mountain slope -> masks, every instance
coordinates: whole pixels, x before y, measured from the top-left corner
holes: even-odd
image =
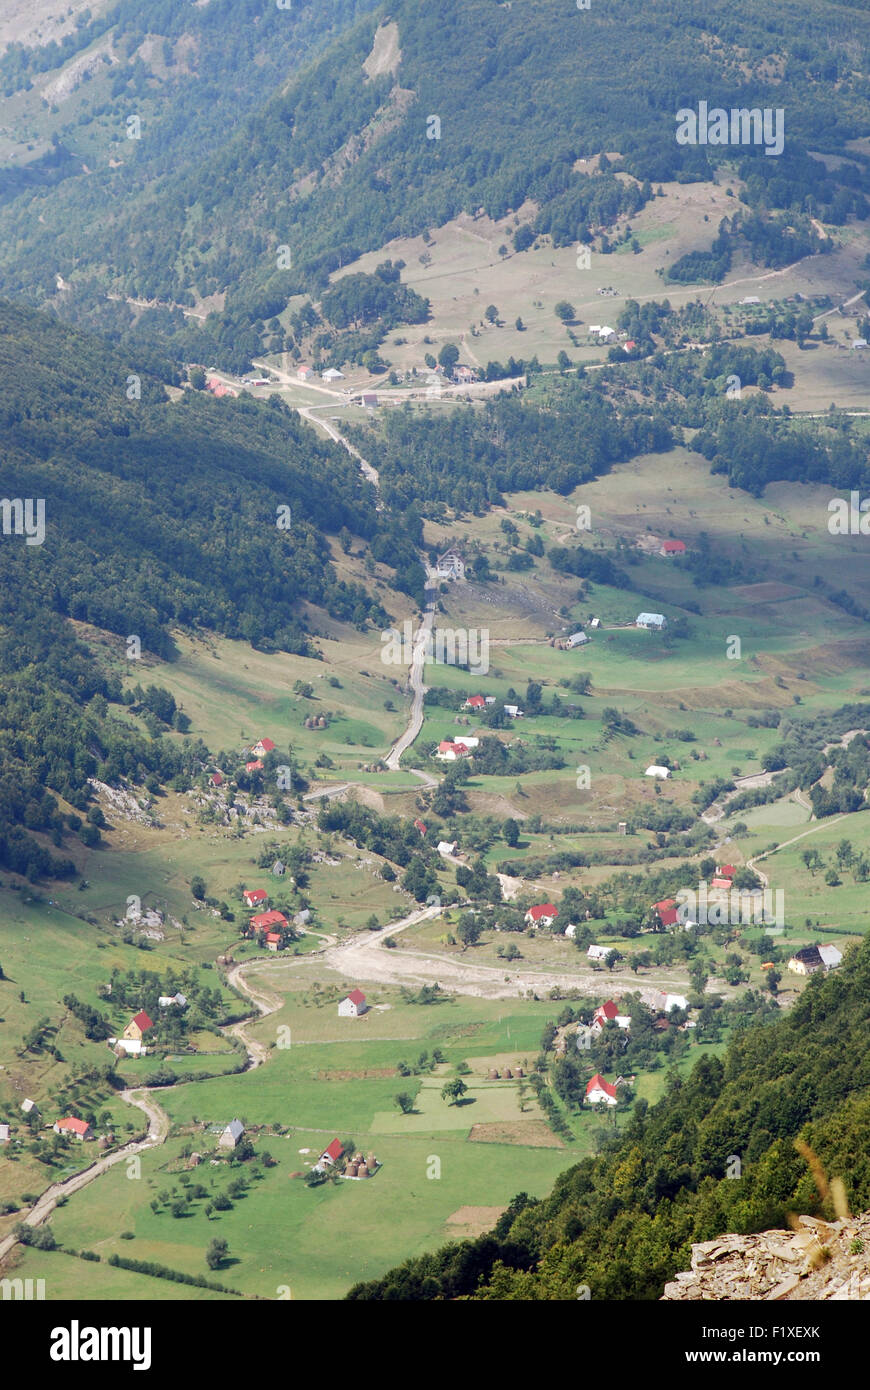
[[[47,190],[19,189],[20,169],[6,174],[8,202],[0,222],[9,249],[0,266],[0,288],[40,300],[55,294],[53,267],[63,275],[77,312],[95,314],[106,291],[188,305],[229,293],[221,320],[191,327],[177,318],[160,326],[195,361],[223,352],[226,365],[242,366],[294,293],[321,291],[330,272],[362,252],[482,206],[495,218],[532,200],[528,221],[562,245],[644,204],[651,180],[707,178],[714,163],[736,158],[750,178],[752,207],[825,212],[837,221],[864,207],[861,189],[870,188],[865,157],[832,173],[804,155],[806,148],[841,151],[844,142],[865,132],[869,110],[866,68],[870,16],[837,0],[777,0],[761,14],[749,0],[737,0],[716,37],[709,32],[704,0],[637,7],[624,0],[586,11],[567,10],[560,0],[532,0],[509,8],[487,0],[449,0],[437,10],[403,0],[352,23],[343,6],[344,32],[279,94],[269,94],[254,115],[242,103],[227,140],[216,143],[214,121],[197,162],[195,149],[178,169],[137,141],[136,157],[110,168],[106,152],[93,151],[98,166]],[[786,148],[781,159],[766,159],[762,150],[677,145],[674,113],[703,99],[714,104],[782,107],[786,113]],[[112,77],[118,102],[137,100],[154,81],[129,64]],[[604,150],[619,151],[630,179],[585,171],[576,163]],[[71,130],[63,127],[50,160],[68,161]],[[255,44],[239,65],[247,84],[263,50]],[[117,330],[127,321],[119,305],[112,315]],[[197,22],[217,15],[214,0]],[[178,149],[177,116],[168,121]]]

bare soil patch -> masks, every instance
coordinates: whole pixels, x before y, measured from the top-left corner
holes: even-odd
[[[566,1144],[541,1120],[530,1119],[524,1121],[483,1123],[472,1126],[469,1136],[470,1140],[535,1147],[564,1148]]]
[[[449,1227],[451,1236],[460,1233],[465,1236],[476,1236],[488,1232],[507,1208],[503,1206],[462,1206],[449,1216],[445,1224]]]

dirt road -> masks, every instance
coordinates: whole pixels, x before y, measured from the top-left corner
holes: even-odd
[[[408,725],[392,746],[385,760],[388,770],[399,771],[401,755],[413,744],[423,726],[423,702],[426,688],[423,683],[423,674],[435,612],[435,574],[427,565],[427,602],[423,618],[414,638],[409,675],[409,685],[412,692],[412,702]],[[416,773],[430,785],[436,785],[436,779],[429,774]]]

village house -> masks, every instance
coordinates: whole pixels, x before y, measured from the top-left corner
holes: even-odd
[[[442,554],[438,556],[435,569],[437,578],[450,580],[464,578],[465,570],[464,561],[457,547],[451,547]]]
[[[212,787],[220,787],[223,783],[224,778],[222,773],[218,771],[214,772],[209,779]]]
[[[215,377],[212,377],[207,380],[206,386],[208,391],[218,398],[226,396],[234,397],[238,397],[238,391]]]
[[[284,876],[286,869],[284,862],[278,859],[272,864],[271,872],[273,876]]]
[[[473,695],[466,700],[461,707],[464,709],[481,709],[485,708],[486,702],[485,697],[481,695]]]
[[[558,916],[558,909],[551,902],[532,906],[525,915],[526,924],[535,926],[550,927]]]
[[[520,710],[517,705],[509,704],[504,704],[503,707],[504,712],[511,718],[519,718],[524,717],[524,712]]]
[[[665,540],[662,545],[659,553],[664,556],[672,557],[686,552],[686,546],[684,542],[680,540]]]
[[[664,630],[667,626],[667,619],[663,614],[643,612],[636,617],[636,627],[643,628],[649,630]]]
[[[469,750],[472,750],[479,746],[480,741],[478,737],[469,736],[457,734],[453,738],[454,746],[459,745]]]
[[[675,899],[671,898],[657,902],[652,905],[652,912],[659,920],[662,926],[665,927],[676,925],[679,921],[679,917]]]
[[[835,946],[818,946],[814,945],[798,949],[787,963],[787,969],[794,973],[806,976],[811,974],[820,969],[829,970],[838,966],[842,960],[842,954]]]
[[[379,403],[377,394],[364,392],[361,397],[361,406],[368,408],[373,408],[377,407]]]
[[[10,1142],[10,1125],[5,1123],[0,1125],[0,1145],[4,1145]]]
[[[828,945],[823,945],[818,947],[819,954],[821,958],[826,971],[835,968],[841,964],[843,958],[841,953],[837,947]]]
[[[367,1011],[366,997],[360,989],[355,989],[338,1003],[338,1015],[342,1017],[358,1017]]]
[[[469,756],[469,750],[461,742],[449,740],[443,740],[439,745],[435,755],[436,759],[444,761],[454,761],[461,757]]]
[[[183,993],[177,992],[174,996],[160,996],[158,999],[158,1004],[160,1008],[167,1008],[175,1006],[184,1009],[187,1004],[187,998]]]
[[[585,1099],[591,1104],[603,1104],[615,1106],[617,1102],[616,1087],[605,1081],[601,1074],[597,1073],[587,1082]]]
[[[437,846],[438,853],[444,856],[454,856],[456,853],[458,842],[450,842],[440,841]]]
[[[282,938],[280,933],[274,932],[267,932],[265,939],[265,943],[268,950],[275,952],[279,950]]]
[[[427,828],[424,822],[419,818],[414,820],[413,825],[415,829],[417,829],[421,836],[425,836],[427,832]]]
[[[343,1148],[340,1140],[336,1137],[322,1153],[315,1167],[321,1171],[327,1167],[335,1164],[342,1154]]]
[[[261,759],[257,759],[246,762],[245,766],[245,770],[249,772],[256,770],[263,770],[264,765]]]
[[[261,904],[268,900],[268,893],[262,889],[254,889],[252,890],[244,890],[243,896],[246,906],[252,908]]]
[[[235,1118],[229,1123],[218,1138],[218,1146],[224,1148],[234,1149],[243,1137],[245,1132],[244,1127],[239,1119]]]
[[[140,1057],[147,1055],[148,1050],[140,1039],[124,1038],[108,1038],[107,1043],[117,1057],[124,1056]]]
[[[650,765],[645,771],[645,776],[652,777],[662,780],[668,779],[671,770],[663,766],[659,765]]]
[[[591,1028],[594,1033],[598,1033],[603,1029],[607,1022],[613,1021],[623,1030],[629,1029],[631,1024],[630,1016],[620,1014],[618,1006],[613,1000],[609,1000],[596,1009],[594,1013]]]
[[[275,750],[276,746],[275,742],[269,738],[261,738],[252,746],[250,750],[256,757],[261,758],[270,752]]]
[[[565,641],[565,648],[569,650],[586,643],[590,641],[589,637],[585,632],[581,630],[570,635]]]
[[[296,374],[298,379],[302,381],[306,381],[310,379],[313,374],[313,369],[309,366],[305,364],[301,364],[297,367]]]
[[[32,1099],[26,1098],[21,1104],[20,1108],[22,1112],[29,1115],[31,1112],[39,1113],[38,1107]]]
[[[344,378],[344,374],[336,368],[327,368],[322,374],[322,379],[329,382]]]
[[[454,368],[453,375],[454,382],[461,384],[466,384],[472,382],[476,382],[478,379],[477,373],[471,368],[465,365],[458,365]]]
[[[265,931],[284,930],[287,926],[287,919],[280,911],[274,909],[255,915],[250,918],[249,926],[256,932]]]
[[[666,1014],[676,1009],[688,1010],[688,1000],[683,996],[675,994],[667,994],[657,990],[652,992],[652,998],[650,1006],[657,1013]]]
[[[141,1042],[145,1033],[154,1027],[154,1023],[148,1014],[143,1009],[133,1017],[124,1030],[123,1038]]]
[[[81,1141],[93,1140],[94,1134],[91,1125],[85,1121],[74,1117],[67,1117],[56,1122],[53,1127],[54,1131],[59,1134],[69,1134]]]
[[[607,957],[614,948],[601,945],[592,944],[588,948],[587,953],[587,958],[591,960],[596,960],[605,961]]]

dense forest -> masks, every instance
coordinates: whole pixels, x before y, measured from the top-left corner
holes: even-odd
[[[841,1177],[853,1212],[870,1205],[870,1063],[865,1042],[870,1019],[870,941],[850,949],[838,973],[814,978],[790,1011],[769,1024],[737,1028],[724,1056],[703,1058],[684,1079],[676,1070],[669,1072],[665,1097],[655,1106],[638,1100],[626,1128],[596,1158],[586,1158],[563,1174],[549,1197],[540,1202],[519,1193],[490,1233],[410,1260],[378,1280],[356,1285],[346,1297],[356,1300],[441,1299],[575,1300],[579,1283],[588,1285],[593,1299],[656,1299],[675,1272],[688,1267],[691,1244],[731,1231],[748,1232],[786,1224],[787,1212],[804,1212],[833,1218],[829,1197],[821,1197],[808,1164],[794,1146],[798,1137],[811,1146],[828,1177]],[[729,1178],[726,1172],[732,1154],[741,1158],[741,1177]]]
[[[752,0],[734,0],[710,44],[705,0],[676,0],[655,24],[629,0],[567,14],[560,0],[533,0],[509,8],[489,0],[447,0],[437,12],[408,0],[378,8],[337,0],[328,9],[305,4],[279,9],[268,0],[216,0],[200,9],[172,0],[142,8],[122,0],[105,15],[86,18],[53,56],[59,60],[99,40],[112,42],[115,59],[94,65],[80,118],[54,113],[53,148],[33,150],[33,166],[0,171],[0,289],[41,302],[58,294],[52,267],[59,267],[69,287],[59,298],[65,311],[123,338],[160,332],[176,357],[243,369],[274,332],[272,321],[294,294],[326,291],[330,273],[391,239],[435,228],[464,211],[501,218],[533,199],[538,211],[512,234],[516,250],[547,233],[558,246],[595,236],[605,252],[613,219],[645,205],[654,181],[707,179],[716,163],[735,159],[728,147],[677,145],[674,113],[702,91],[711,104],[783,107],[788,113],[785,154],[771,161],[757,148],[742,150],[738,169],[746,184],[740,234],[771,265],[816,242],[809,217],[840,223],[864,206],[870,178],[866,156],[830,171],[806,149],[837,151],[866,128],[867,68],[857,58],[870,30],[867,12],[827,0],[794,6],[777,0],[761,14]],[[186,319],[179,308],[153,311],[136,322],[120,298],[108,303],[106,291],[185,306],[230,288],[227,304],[204,321]],[[0,81],[9,92],[29,89],[53,55],[13,45],[0,65]],[[399,67],[371,75],[363,69],[380,22],[397,25]],[[716,278],[730,252],[724,244],[720,255],[675,267],[678,279]],[[578,165],[604,150],[620,152],[593,172]],[[126,139],[129,113],[141,116],[140,138]]]
[[[503,492],[548,487],[563,494],[637,454],[669,448],[672,431],[661,414],[624,403],[618,413],[594,388],[576,380],[566,380],[547,412],[528,405],[516,394],[504,393],[480,407],[461,407],[446,416],[423,416],[406,408],[390,412],[376,431],[358,427],[352,433],[380,475],[382,495],[389,506],[401,509],[413,502],[426,507],[427,515],[437,515],[441,503],[463,512],[479,513],[503,500]]]

